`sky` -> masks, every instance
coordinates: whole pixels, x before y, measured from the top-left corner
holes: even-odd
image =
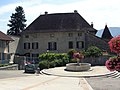
[[[99,30],[104,28],[107,23],[108,27],[120,27],[120,0],[0,0],[0,31],[6,33],[9,28],[7,25],[9,23],[10,17],[13,14],[11,13],[15,13],[15,8],[18,6],[22,6],[24,10],[26,19],[27,19],[27,23],[26,21],[27,26],[35,20],[39,15],[44,14],[45,10],[46,12],[47,10],[48,14],[55,13],[63,13],[74,12],[74,10],[77,10],[80,15],[81,15],[90,25],[92,21],[95,29]]]

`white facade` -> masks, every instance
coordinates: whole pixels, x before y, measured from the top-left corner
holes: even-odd
[[[36,54],[36,56],[43,53],[47,52],[48,49],[50,52],[63,53],[67,53],[69,49],[75,49],[80,51],[80,50],[84,49],[85,45],[85,36],[83,32],[47,32],[41,33],[43,32],[39,33],[41,32],[37,33],[31,33],[23,34],[20,41],[20,45],[21,49],[19,51],[20,54],[24,54],[28,53],[30,57],[34,57]]]

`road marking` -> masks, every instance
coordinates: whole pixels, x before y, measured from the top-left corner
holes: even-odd
[[[88,83],[85,78],[81,78],[79,81],[80,82],[80,86],[84,89],[82,90],[93,90],[93,89]]]

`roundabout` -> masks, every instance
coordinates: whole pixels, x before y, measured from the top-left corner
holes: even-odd
[[[68,71],[67,72],[66,67],[59,67],[47,69],[43,69],[41,72],[44,74],[56,76],[69,77],[90,77],[103,76],[111,74],[117,72],[115,71],[111,72],[108,70],[107,69],[105,66],[92,66],[88,71],[84,71],[76,72]]]

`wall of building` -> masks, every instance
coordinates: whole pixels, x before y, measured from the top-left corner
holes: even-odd
[[[100,38],[89,33],[86,33],[85,35],[86,43],[85,41],[86,48],[90,47],[91,46],[96,46],[102,50],[105,50],[110,51],[108,44],[109,43],[105,41]]]
[[[77,49],[76,46],[76,41],[85,41],[85,36],[83,32],[81,36],[77,36],[79,35],[77,34],[82,32],[52,32],[50,33],[30,33],[28,34],[28,33],[23,35],[21,39],[21,46],[22,52],[20,53],[40,53],[38,54],[45,53],[47,51],[48,47],[48,42],[56,42],[57,44],[57,50],[53,50],[52,52],[54,52],[63,53],[68,52],[69,49],[68,44],[69,41],[73,41],[73,48],[77,50],[81,50],[82,49]],[[24,49],[24,43],[27,42],[31,43],[35,42],[38,42],[39,44],[39,48],[37,49]],[[69,37],[69,33],[72,33],[71,37],[70,35]],[[28,36],[26,39],[27,34],[28,35]]]
[[[11,56],[10,61],[10,63],[13,63],[15,55],[15,54],[19,53],[20,49],[21,50],[19,46],[20,37],[16,36],[9,36],[15,41],[10,42],[9,45],[9,52]]]
[[[9,52],[8,48],[7,41],[0,40],[0,63],[3,63],[1,64],[5,63],[9,63],[10,55],[9,57],[9,53],[8,50]]]

